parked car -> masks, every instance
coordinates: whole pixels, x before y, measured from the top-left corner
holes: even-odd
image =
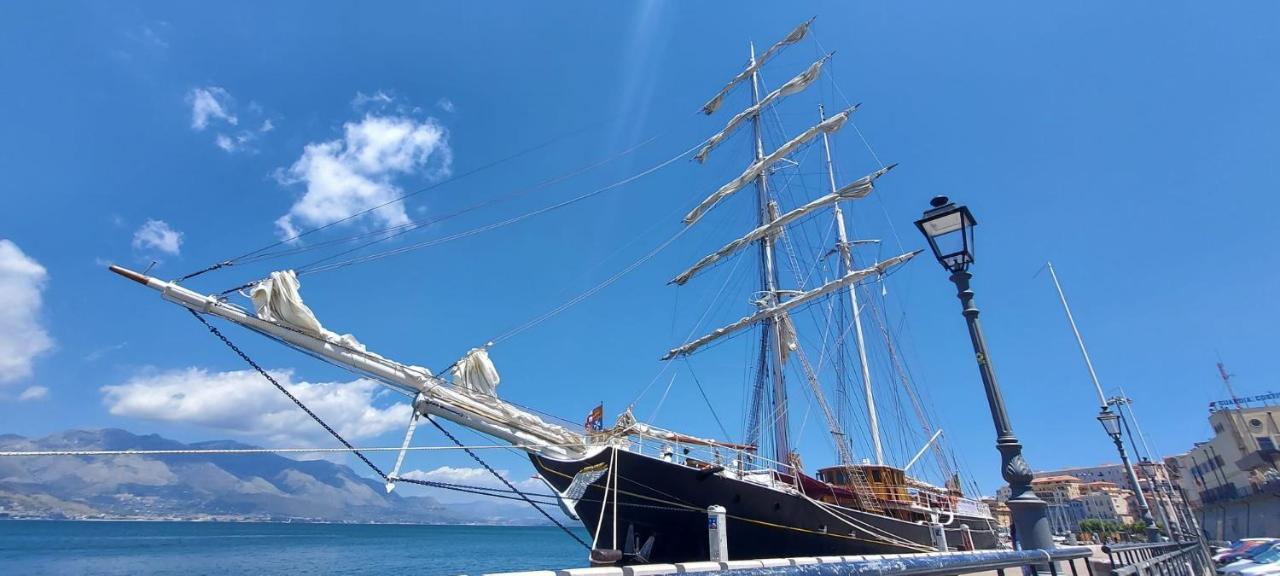
[[[1257,548],[1265,551],[1247,560],[1242,560],[1219,570],[1219,572],[1233,576],[1267,576],[1280,575],[1280,542],[1275,542],[1268,546]]]
[[[1245,570],[1270,563],[1275,558],[1280,558],[1280,540],[1270,540],[1256,545],[1244,552],[1241,557],[1233,562],[1228,563],[1218,568],[1217,573],[1221,575],[1233,575],[1240,574]]]
[[[1245,538],[1232,543],[1231,547],[1228,551],[1214,555],[1213,560],[1220,565],[1225,565],[1240,560],[1257,548],[1275,541],[1275,539],[1269,538]]]

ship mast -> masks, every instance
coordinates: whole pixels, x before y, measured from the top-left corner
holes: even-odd
[[[764,148],[761,113],[772,105],[814,83],[831,54],[824,55],[800,73],[762,97],[759,68],[780,49],[803,38],[811,21],[802,24],[758,57],[751,43],[749,65],[703,106],[703,113],[711,116],[736,85],[750,81],[751,105],[732,117],[721,131],[706,140],[694,158],[702,164],[716,147],[750,120],[754,141],[753,163],[700,202],[682,220],[690,227],[731,196],[756,184],[757,227],[710,253],[673,278],[671,284],[684,285],[700,272],[754,245],[758,252],[760,279],[753,313],[667,351],[662,360],[685,357],[716,341],[759,325],[762,329],[747,429],[748,440],[757,443],[763,434],[762,416],[768,417],[773,430],[773,453],[778,471],[785,472],[794,465],[789,430],[785,363],[792,352],[798,356],[807,381],[812,388],[818,380],[797,342],[791,313],[864,279],[879,276],[911,259],[917,253],[907,253],[887,259],[863,269],[853,269],[852,257],[846,253],[843,275],[806,291],[780,290],[775,256],[777,241],[790,225],[838,201],[864,198],[874,190],[876,180],[894,167],[886,166],[830,192],[783,213],[770,194],[768,176],[770,169],[820,135],[839,130],[858,106],[851,106],[794,136],[768,153]],[[841,461],[852,460],[841,439]],[[832,433],[841,436],[841,428],[832,420]],[[768,403],[773,410],[762,409]],[[830,415],[824,404],[824,416]],[[877,430],[877,453],[880,443]],[[820,387],[814,393],[821,397]]]
[[[774,433],[775,460],[780,471],[784,471],[790,461],[788,407],[784,375],[782,331],[778,318],[771,316],[765,319],[759,363],[772,363],[771,387],[773,402],[772,421]],[[779,305],[776,271],[773,252],[774,242],[772,234],[767,234],[759,241],[759,253],[761,272],[761,289],[764,293],[764,308]],[[768,196],[766,169],[762,170],[756,177],[759,225],[763,226],[775,219],[777,213]],[[751,117],[755,142],[754,153],[754,162],[759,163],[765,158],[762,134],[761,115],[757,113]],[[758,104],[760,100],[759,78],[754,43],[750,44],[751,83],[752,105]]]
[[[855,337],[868,416],[868,422],[873,445],[876,465],[884,465],[884,459],[877,414],[868,364],[857,293],[856,284],[849,284],[848,290],[854,327]],[[847,236],[842,210],[838,201],[831,205],[837,231],[838,248],[841,258],[840,275],[844,275],[854,270],[851,245]],[[822,137],[830,189],[833,194],[838,190],[836,183],[828,134],[824,132]],[[820,121],[825,121],[826,117],[823,107],[819,104]]]

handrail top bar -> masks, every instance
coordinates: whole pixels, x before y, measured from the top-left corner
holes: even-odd
[[[1092,555],[1092,549],[1082,546],[1040,550],[991,550],[810,558],[794,558],[771,560],[751,560],[719,562],[720,568],[697,571],[707,575],[731,573],[735,576],[859,576],[942,576],[972,573],[1025,566],[1052,561],[1064,561],[1088,558]],[[665,571],[640,569],[644,566],[632,566],[636,573],[667,575],[682,572],[681,564],[647,565],[654,569],[665,568]],[[525,572],[522,574],[564,574],[566,570],[542,572]],[[779,560],[789,560],[789,565],[766,566]],[[607,576],[600,568],[594,568],[592,574]],[[611,568],[616,574],[623,574],[622,568]],[[701,569],[708,562],[696,562]],[[511,576],[522,573],[506,573]]]
[[[1185,541],[1174,541],[1170,541],[1147,543],[1123,543],[1103,545],[1101,549],[1105,553],[1164,548],[1183,547],[1185,546],[1198,545],[1198,541],[1193,540]]]

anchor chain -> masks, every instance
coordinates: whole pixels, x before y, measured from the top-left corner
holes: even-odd
[[[188,309],[191,314],[228,347],[274,386],[337,440],[353,453],[384,481],[390,479],[383,471],[283,386],[264,369],[196,311]],[[506,486],[512,492],[517,495],[580,544],[589,549],[592,548],[576,534],[526,495],[490,466],[473,451],[462,443],[451,433],[428,415],[426,419]],[[454,485],[429,481],[402,478],[396,480],[420,485],[478,493],[473,490],[460,489]]]
[[[426,419],[451,440],[460,447],[478,463],[505,485],[513,492],[518,495],[549,520],[571,537],[590,551],[591,547],[576,534],[552,516],[495,470],[470,449],[465,447],[457,438],[434,419],[428,415]]]
[[[189,309],[187,310],[213,334],[281,392],[343,445],[350,450],[382,479],[387,480],[386,474],[335,430],[299,400],[258,364],[197,312]]]

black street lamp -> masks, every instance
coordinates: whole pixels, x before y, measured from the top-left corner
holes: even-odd
[[[1158,542],[1160,538],[1160,533],[1142,490],[1135,471],[1129,459],[1123,442],[1121,416],[1118,412],[1111,412],[1109,404],[1103,406],[1097,418],[1113,441],[1116,447],[1123,466],[1127,473],[1130,484],[1133,488],[1136,500],[1142,520],[1146,527],[1145,532],[1149,542]]]
[[[1047,516],[1047,503],[1037,497],[1030,484],[1034,475],[1022,456],[1022,446],[1014,435],[992,366],[978,318],[979,310],[974,304],[968,269],[973,262],[973,228],[977,224],[967,207],[956,205],[943,196],[932,198],[931,207],[915,224],[925,236],[938,262],[951,273],[950,279],[956,286],[966,320],[997,436],[996,447],[1002,458],[1001,475],[1010,485],[1011,495],[1007,502],[1018,539],[1023,549],[1053,549],[1054,545]]]
[[[1141,457],[1138,467],[1142,470],[1148,482],[1154,502],[1154,508],[1164,523],[1166,533],[1170,539],[1181,542],[1186,539],[1182,536],[1181,522],[1176,516],[1176,511],[1173,507],[1173,500],[1164,492],[1163,483],[1159,479],[1160,471],[1159,466],[1148,457]],[[1168,506],[1161,499],[1162,495],[1166,497]],[[1130,443],[1134,442],[1131,436]],[[1132,429],[1129,434],[1132,436]],[[1174,513],[1171,517],[1170,512]]]

